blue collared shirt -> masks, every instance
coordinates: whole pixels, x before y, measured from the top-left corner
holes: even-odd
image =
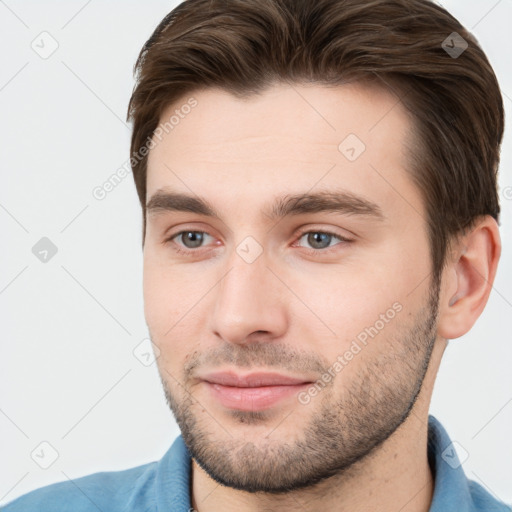
[[[191,512],[190,489],[191,457],[180,434],[161,460],[121,471],[99,472],[70,481],[59,482],[37,489],[17,498],[0,508],[1,512],[113,512],[117,511],[130,512]],[[428,456],[434,475],[434,492],[430,512],[511,512],[512,508],[497,500],[476,482],[467,479],[446,431],[434,416],[429,416]]]

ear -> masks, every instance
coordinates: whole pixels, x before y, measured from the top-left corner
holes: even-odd
[[[452,339],[460,337],[469,331],[474,324],[486,305],[494,280],[501,251],[501,243],[498,226],[494,218],[488,215],[481,218],[472,229],[459,240],[448,260],[443,273],[440,295],[438,327],[438,334],[445,339]]]

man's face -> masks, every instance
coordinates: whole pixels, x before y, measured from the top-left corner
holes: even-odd
[[[419,392],[436,335],[437,289],[431,289],[431,266],[424,204],[410,177],[403,144],[413,127],[395,97],[384,91],[352,84],[329,89],[323,86],[277,86],[250,100],[240,100],[219,89],[208,89],[192,95],[198,103],[193,109],[183,108],[189,97],[165,110],[160,121],[166,122],[177,108],[182,113],[179,123],[151,149],[148,162],[147,193],[148,212],[144,254],[145,316],[153,342],[161,350],[157,363],[167,399],[192,455],[204,470],[222,484],[250,491],[282,492],[311,485],[349,466],[386,440],[405,420]],[[191,203],[161,196],[165,193],[183,194],[206,202],[218,217],[195,211]],[[303,194],[335,199],[334,194],[344,194],[339,209],[324,209],[321,202],[292,197]]]

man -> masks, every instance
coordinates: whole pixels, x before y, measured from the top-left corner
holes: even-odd
[[[511,510],[464,474],[444,427],[428,413],[434,382],[447,341],[468,333],[487,303],[500,255],[496,179],[503,128],[503,104],[494,72],[473,36],[442,8],[426,0],[223,0],[187,0],[166,16],[143,48],[136,65],[137,81],[128,110],[133,124],[132,169],[143,212],[144,287],[145,315],[152,341],[159,351],[158,368],[165,394],[182,433],[160,461],[118,472],[100,473],[38,489],[13,501],[3,510],[143,511],[377,510],[386,512],[501,511]]]

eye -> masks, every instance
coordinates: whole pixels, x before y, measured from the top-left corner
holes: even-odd
[[[211,236],[204,232],[200,231],[186,230],[175,234],[165,242],[170,242],[176,239],[181,239],[186,250],[181,249],[179,245],[176,249],[178,253],[179,252],[187,252],[201,247],[201,245],[205,238],[205,236]]]
[[[305,237],[308,244],[309,244],[314,248],[307,251],[315,254],[329,252],[334,247],[330,245],[333,240],[336,239],[340,241],[337,245],[341,245],[346,242],[347,243],[351,242],[352,240],[332,232],[316,230],[302,232],[299,236],[299,241]]]
[[[352,242],[352,240],[338,234],[331,232],[319,230],[311,230],[309,231],[304,231],[297,236],[299,242],[306,237],[306,242],[311,245],[311,249],[299,244],[298,246],[303,248],[308,253],[314,255],[323,255],[337,249],[336,246]],[[175,251],[180,254],[192,254],[202,247],[203,243],[207,237],[213,238],[208,233],[201,231],[189,230],[185,230],[177,233],[168,238],[164,243],[172,243]],[[337,239],[339,242],[333,245],[330,244]],[[181,239],[181,243],[177,242]]]
[[[185,246],[188,248],[195,248],[199,247],[204,239],[204,235],[207,233],[196,231],[187,231],[180,233],[182,242],[185,242]],[[187,235],[184,237],[183,239],[183,235]]]

